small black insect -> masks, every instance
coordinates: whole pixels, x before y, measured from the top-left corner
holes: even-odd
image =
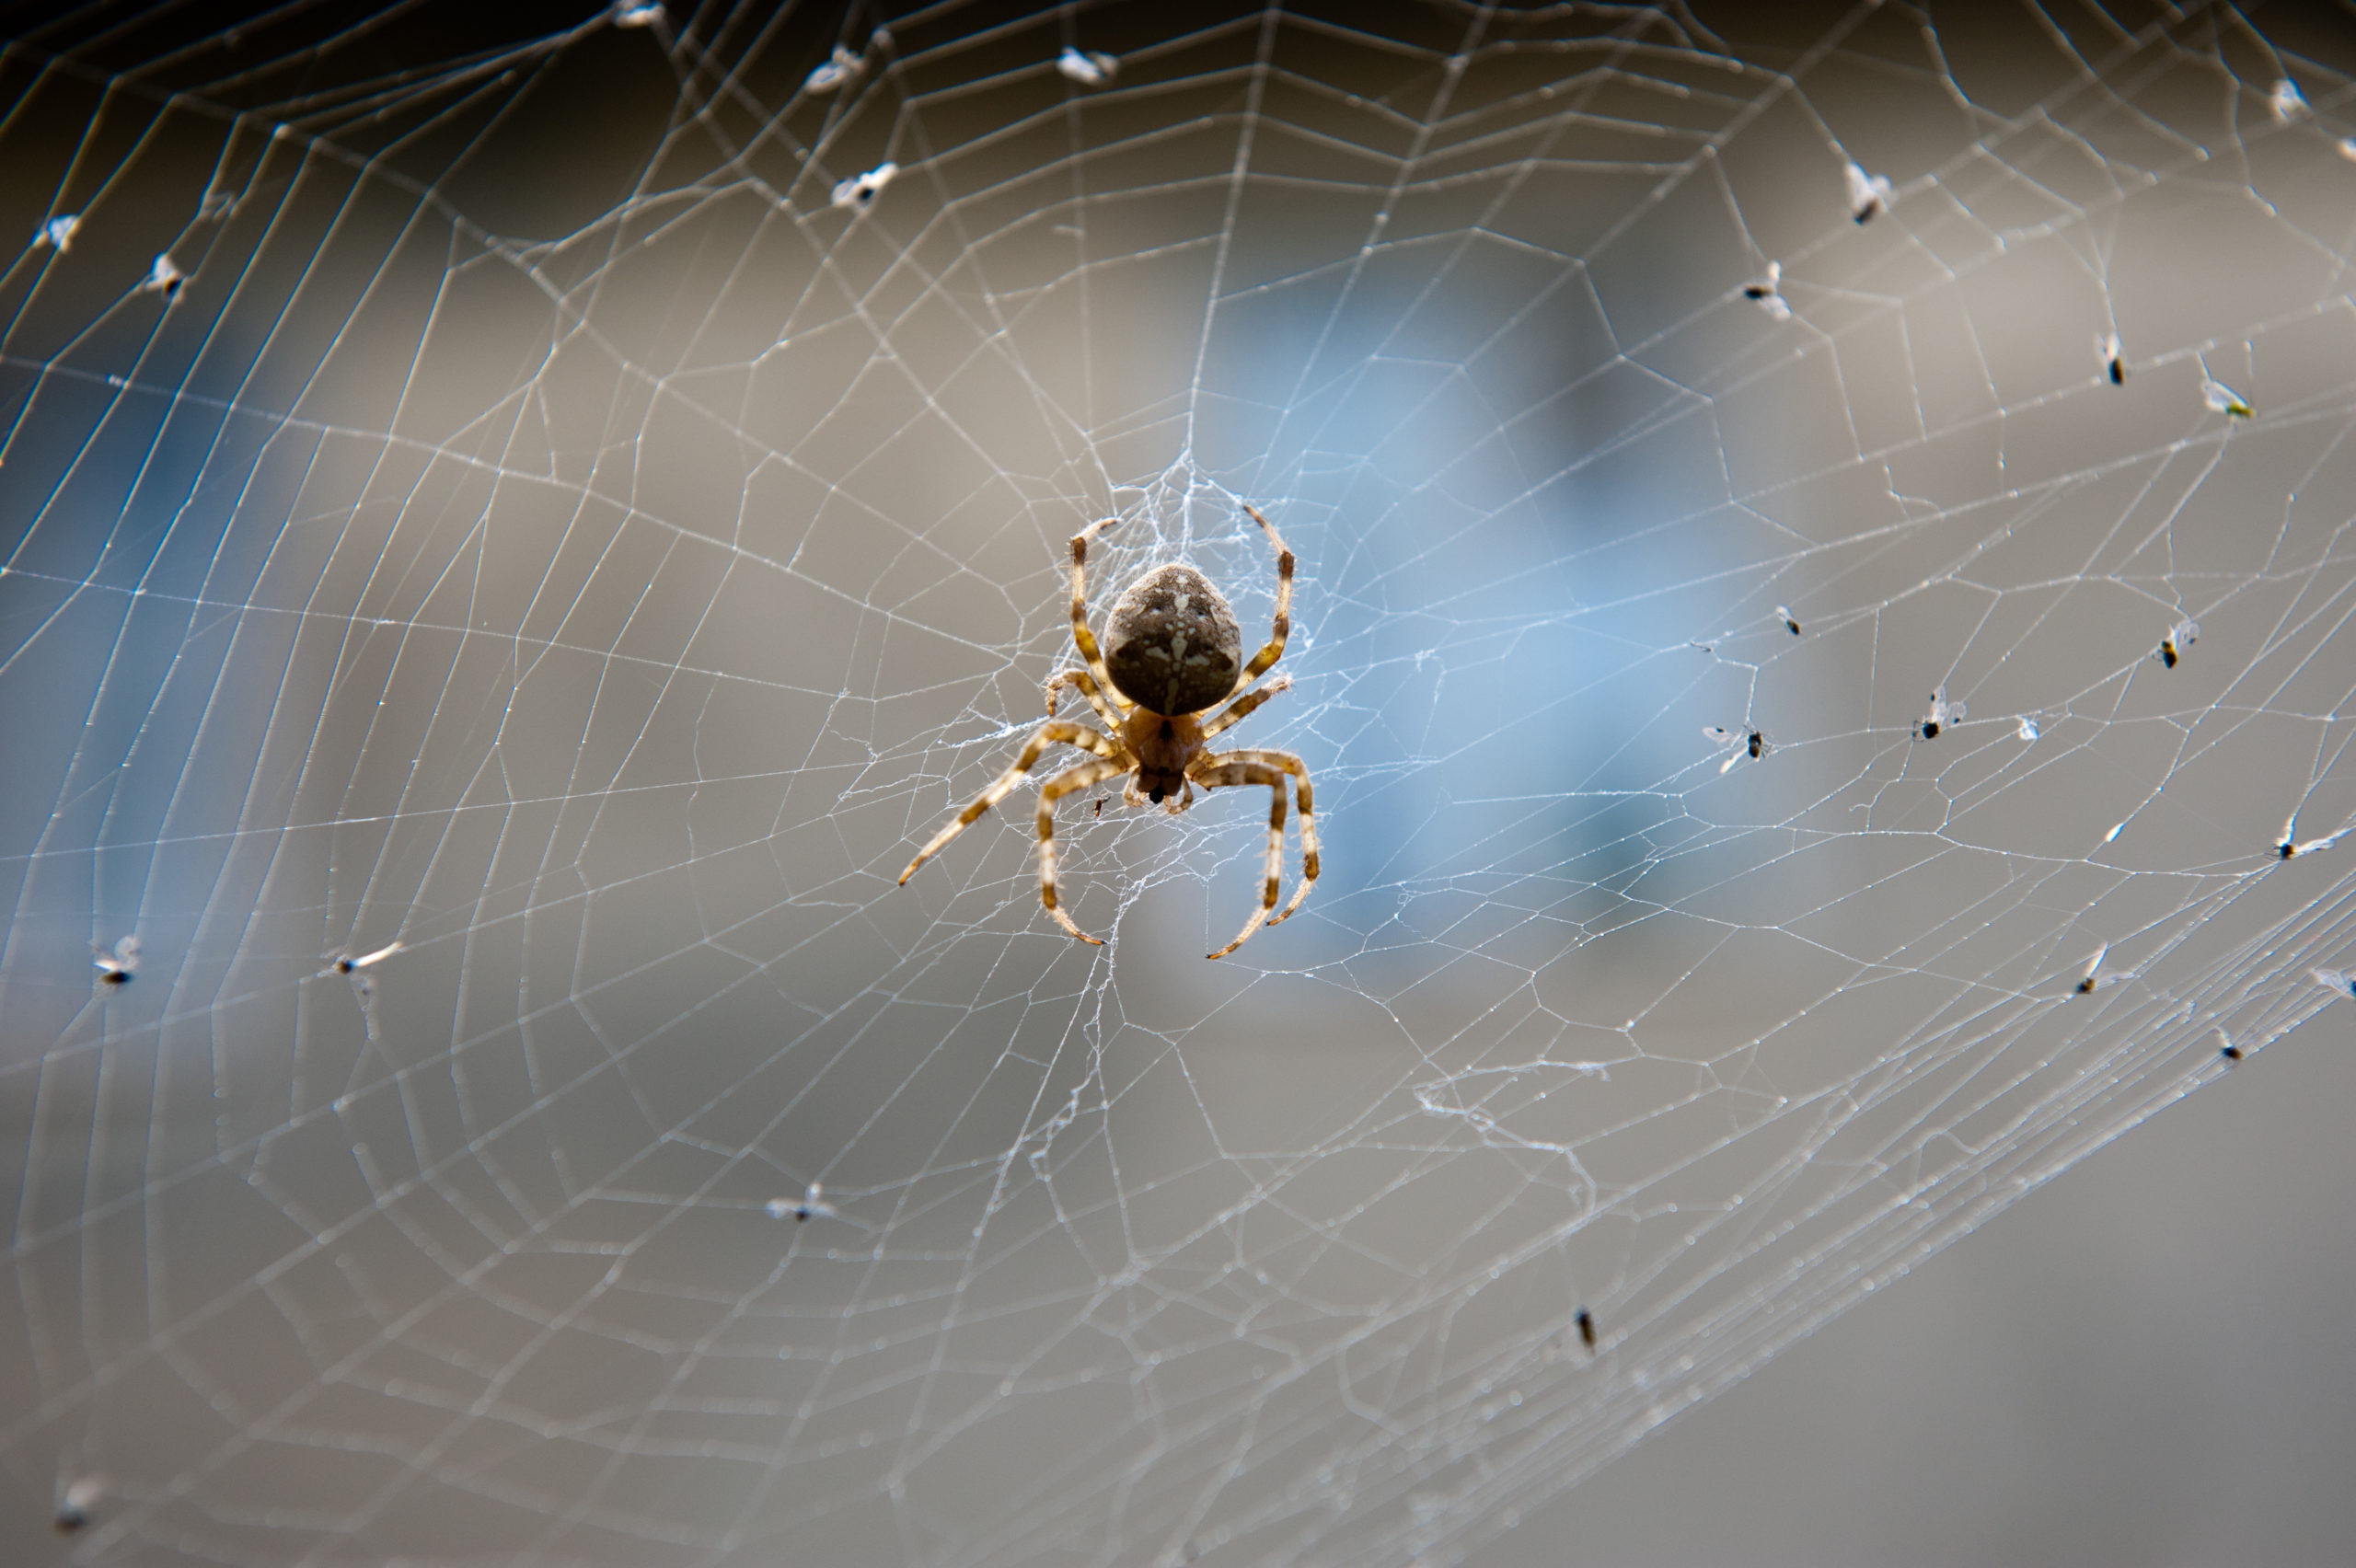
[[[1788,608],[1779,605],[1776,612],[1790,634],[1795,637],[1800,636],[1802,628]]]
[[[771,1199],[764,1206],[771,1218],[781,1219],[791,1215],[798,1223],[804,1223],[814,1217],[830,1218],[838,1216],[838,1211],[834,1205],[823,1200],[823,1183],[814,1182],[809,1184],[804,1197],[799,1201],[782,1197]]]
[[[1585,1348],[1591,1352],[1597,1347],[1597,1332],[1591,1311],[1582,1307],[1576,1315],[1576,1323]]]
[[[2111,385],[2122,386],[2126,375],[2121,341],[2116,332],[2096,337],[2096,351],[2098,363],[2102,365]]]
[[[68,1536],[78,1533],[90,1523],[90,1511],[102,1495],[104,1483],[97,1478],[86,1477],[75,1482],[64,1490],[52,1515],[52,1527],[58,1534]]]
[[[94,949],[94,966],[98,972],[98,983],[110,987],[120,987],[132,983],[138,966],[141,945],[137,935],[125,935],[110,949]]]

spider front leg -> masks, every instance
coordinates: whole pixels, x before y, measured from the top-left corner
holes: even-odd
[[[1066,721],[1050,721],[1034,732],[1016,761],[952,822],[932,838],[902,872],[897,882],[904,886],[918,868],[1011,790],[1035,764],[1048,744],[1061,743],[1085,749],[1109,763],[1122,755],[1118,747],[1111,740],[1081,725]]]
[[[1108,729],[1117,732],[1124,721],[1115,705],[1123,700],[1116,693],[1105,693],[1087,669],[1076,667],[1057,672],[1045,686],[1046,710],[1050,718],[1055,718],[1061,692],[1067,688],[1079,688]]]
[[[1295,557],[1263,513],[1247,502],[1244,509],[1263,527],[1277,555],[1278,581],[1271,639],[1243,669],[1237,684],[1247,685],[1276,664],[1281,656],[1288,636],[1290,598],[1295,564]]]
[[[1125,761],[1102,759],[1079,765],[1053,778],[1042,786],[1037,815],[1040,863],[1041,891],[1044,906],[1069,935],[1092,945],[1103,945],[1103,940],[1084,933],[1059,906],[1057,875],[1057,852],[1053,834],[1053,815],[1056,804],[1064,796],[1087,789],[1126,769]]]
[[[1072,556],[1070,612],[1075,647],[1101,691],[1111,691],[1113,685],[1095,637],[1087,623],[1085,566],[1088,541],[1094,535],[1119,521],[1116,516],[1093,522],[1070,540]]]
[[[1320,872],[1320,849],[1314,824],[1311,778],[1304,761],[1293,753],[1271,749],[1239,749],[1215,755],[1210,760],[1213,767],[1235,763],[1254,765],[1290,777],[1294,779],[1303,857],[1302,877],[1286,908],[1267,920],[1269,926],[1282,923],[1300,907]],[[1281,794],[1281,778],[1276,787]]]
[[[1254,761],[1225,759],[1194,770],[1191,776],[1208,789],[1240,785],[1265,785],[1272,790],[1266,870],[1262,900],[1234,940],[1207,956],[1213,961],[1233,952],[1264,923],[1276,904],[1279,889],[1286,800],[1284,772]]]

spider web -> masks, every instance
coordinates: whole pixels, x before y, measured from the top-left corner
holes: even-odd
[[[0,1454],[19,1482],[100,1480],[75,1555],[118,1562],[1449,1562],[2099,1144],[2326,1009],[2350,953],[2356,342],[2350,50],[2330,12],[1481,6],[819,11],[388,9],[370,20],[87,9],[11,27],[6,94],[0,675],[7,728],[0,1111],[10,1225]],[[1065,904],[1107,947],[1072,943],[1039,909],[1026,791],[895,888],[908,854],[1007,763],[1068,651],[1064,541],[1105,514],[1095,606],[1149,565],[1189,559],[1265,627],[1274,577],[1250,501],[1299,555],[1287,692],[1232,733],[1309,761],[1325,870],[1299,916],[1207,965],[1256,896],[1262,800],[1223,790],[1177,818],[1076,799],[1063,816]]]

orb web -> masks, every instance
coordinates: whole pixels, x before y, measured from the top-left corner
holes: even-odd
[[[136,1562],[1428,1562],[1451,1560],[2106,1140],[2337,1005],[2350,952],[2351,242],[2356,181],[2349,51],[2321,9],[1748,12],[1673,6],[754,11],[634,5],[562,14],[41,17],[7,44],[0,418],[0,685],[8,715],[0,1104],[9,1226],[0,1460],[72,1504],[76,1553]],[[1231,734],[1302,754],[1315,777],[1324,872],[1299,916],[1206,964],[1257,894],[1263,801],[1219,790],[1177,817],[1076,796],[1058,834],[1074,944],[1040,910],[1027,787],[897,888],[908,855],[1007,765],[1070,653],[1067,541],[1091,520],[1093,609],[1152,566],[1191,561],[1265,634],[1274,571],[1253,504],[1299,556],[1285,692]]]

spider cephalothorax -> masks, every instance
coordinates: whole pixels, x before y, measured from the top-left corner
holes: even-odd
[[[1074,642],[1084,664],[1055,674],[1045,686],[1050,721],[1034,732],[1012,766],[930,841],[902,873],[900,882],[1017,785],[1051,744],[1070,744],[1093,756],[1043,784],[1037,818],[1043,904],[1068,933],[1094,944],[1058,906],[1052,810],[1059,798],[1127,773],[1126,803],[1183,812],[1191,802],[1194,786],[1265,785],[1273,790],[1263,901],[1236,939],[1210,957],[1229,954],[1264,923],[1277,924],[1299,907],[1319,870],[1308,769],[1295,754],[1259,748],[1212,753],[1207,743],[1290,684],[1284,676],[1257,690],[1239,692],[1278,662],[1288,636],[1294,558],[1265,517],[1246,504],[1277,553],[1278,586],[1271,640],[1242,664],[1241,629],[1226,599],[1197,570],[1183,562],[1165,565],[1139,579],[1120,595],[1108,617],[1102,652],[1086,619],[1085,562],[1088,539],[1117,519],[1095,522],[1072,539],[1071,610]],[[1303,859],[1303,878],[1282,913],[1271,917],[1278,894],[1288,776],[1299,806]],[[1109,732],[1054,718],[1060,694],[1067,686],[1080,689]],[[1195,716],[1231,698],[1225,708],[1206,721]]]

